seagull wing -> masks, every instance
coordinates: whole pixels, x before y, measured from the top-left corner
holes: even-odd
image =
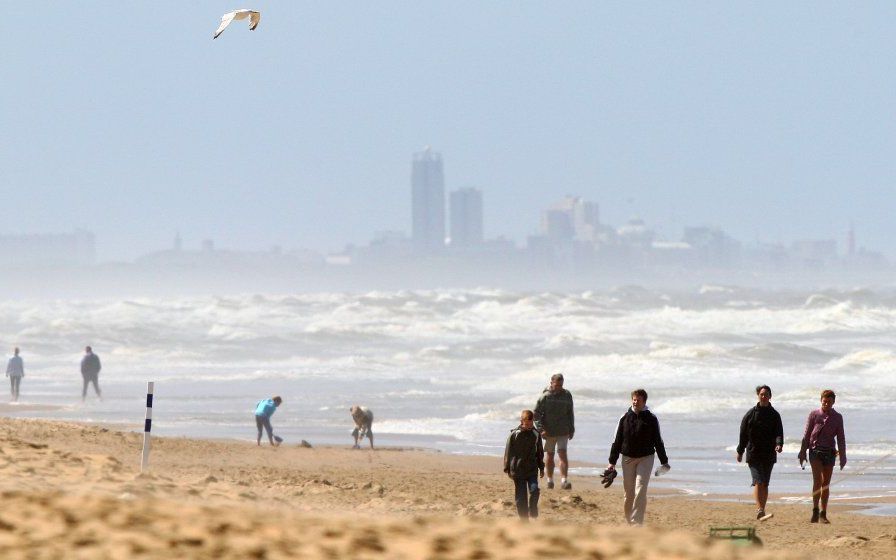
[[[226,28],[233,20],[237,12],[231,12],[222,16],[220,25],[214,34],[213,39],[216,39]]]
[[[250,23],[249,30],[255,30],[259,23],[260,19],[260,12],[256,11],[250,11]]]

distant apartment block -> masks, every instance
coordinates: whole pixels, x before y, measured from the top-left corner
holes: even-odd
[[[96,259],[95,238],[93,233],[77,229],[74,233],[68,234],[0,235],[0,258],[6,264],[16,266],[86,266],[93,265]]]
[[[563,243],[574,240],[590,242],[594,242],[600,228],[599,215],[599,209],[598,204],[586,201],[580,197],[566,196],[553,206],[542,213],[542,232],[550,241]]]
[[[416,249],[426,251],[436,251],[444,247],[445,235],[445,198],[443,165],[441,155],[427,147],[424,151],[414,154],[412,164],[412,239]]]
[[[483,245],[483,199],[481,190],[473,188],[466,188],[453,191],[450,195],[450,238],[452,247],[471,247]]]

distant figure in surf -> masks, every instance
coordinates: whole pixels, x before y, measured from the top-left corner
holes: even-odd
[[[19,398],[19,392],[21,380],[24,376],[24,370],[23,361],[19,354],[20,350],[17,346],[14,350],[14,356],[9,359],[6,371],[6,376],[10,378],[11,386],[11,396],[13,402],[17,402]]]
[[[282,439],[274,435],[271,421],[271,417],[282,403],[282,398],[278,395],[271,398],[262,400],[257,403],[255,411],[255,417],[257,429],[257,445],[261,446],[262,431],[265,430],[272,446],[279,446]]]
[[[563,388],[564,378],[563,373],[557,373],[551,376],[549,385],[543,392],[536,404],[534,412],[535,427],[544,439],[544,449],[546,453],[547,481],[546,488],[554,489],[554,458],[555,450],[559,458],[559,468],[561,476],[561,488],[565,490],[571,489],[571,484],[568,480],[568,463],[567,450],[569,440],[573,439],[575,430],[573,397],[570,392]]]
[[[780,415],[771,405],[772,391],[768,385],[761,385],[756,388],[758,403],[746,413],[741,422],[736,458],[738,463],[742,462],[746,450],[746,460],[751,473],[754,497],[757,509],[756,518],[763,521],[768,518],[765,511],[771,474],[778,454],[782,452],[783,444],[783,427]]]
[[[838,457],[841,471],[847,463],[843,416],[833,408],[836,396],[833,390],[827,389],[821,392],[820,408],[811,412],[808,417],[798,457],[801,466],[807,459],[807,453],[813,476],[813,509],[810,523],[830,524],[826,512],[829,496],[829,488],[834,467]]]
[[[360,449],[360,443],[366,436],[369,440],[370,448],[374,449],[374,439],[372,431],[372,425],[374,417],[372,411],[364,406],[355,405],[350,408],[350,412],[355,425],[351,434],[354,439],[353,449]]]
[[[92,350],[91,346],[85,346],[85,354],[81,361],[80,368],[83,381],[82,398],[82,402],[86,400],[86,396],[89,384],[93,383],[96,394],[98,398],[102,399],[101,391],[98,385],[98,376],[101,370],[101,363],[99,358]]]

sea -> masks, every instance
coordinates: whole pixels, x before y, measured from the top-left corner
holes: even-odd
[[[836,408],[845,418],[848,466],[835,472],[831,494],[839,500],[896,498],[896,319],[896,291],[883,289],[827,290],[775,290],[710,285],[676,292],[632,286],[572,293],[526,293],[490,289],[45,300],[0,301],[0,345],[21,347],[26,370],[20,403],[8,407],[7,415],[112,424],[142,432],[147,382],[154,381],[153,435],[255,440],[254,406],[261,399],[280,394],[284,402],[271,421],[286,444],[351,445],[349,407],[357,403],[373,409],[377,445],[428,448],[451,454],[495,456],[496,473],[507,435],[517,424],[521,409],[532,409],[553,373],[562,372],[575,401],[576,435],[569,448],[573,478],[596,475],[606,464],[614,430],[636,387],[648,391],[648,406],[659,419],[672,470],[651,485],[686,495],[749,495],[750,478],[747,466],[734,461],[740,420],[756,402],[755,387],[763,383],[773,387],[772,405],[782,414],[786,443],[772,477],[771,492],[797,502],[810,499],[811,473],[800,468],[797,456],[807,414],[818,406],[820,391],[830,388],[837,392]],[[91,392],[82,404],[79,362],[87,343],[102,358],[102,402]]]

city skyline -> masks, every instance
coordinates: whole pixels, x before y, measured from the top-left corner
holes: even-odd
[[[848,5],[727,3],[718,5],[650,3],[634,5],[573,1],[559,5],[459,1],[448,4],[403,1],[361,6],[287,4],[258,0],[265,21],[255,32],[209,37],[222,12],[212,1],[111,4],[88,1],[77,5],[34,3],[6,4],[7,17],[17,22],[0,36],[3,74],[14,77],[0,92],[0,191],[11,214],[0,234],[93,231],[99,260],[129,260],[170,243],[172,232],[180,231],[187,245],[206,238],[236,249],[297,245],[325,252],[368,241],[372,232],[408,227],[407,155],[430,143],[450,162],[443,179],[447,190],[476,186],[485,192],[484,237],[501,234],[520,243],[538,232],[542,209],[569,193],[600,203],[603,222],[622,225],[636,214],[665,238],[678,238],[685,226],[708,223],[747,243],[845,236],[852,221],[859,244],[893,256],[896,117],[896,67],[887,55],[896,45],[890,24],[896,17],[896,4],[876,0]],[[180,16],[168,25],[134,25],[173,11]]]

